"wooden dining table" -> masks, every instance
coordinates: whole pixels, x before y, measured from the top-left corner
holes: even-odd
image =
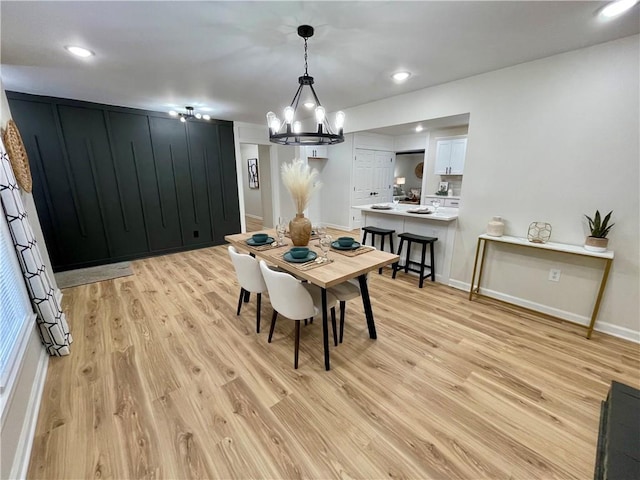
[[[348,256],[338,251],[332,249],[328,255],[330,262],[315,265],[301,266],[284,260],[283,256],[293,245],[290,238],[285,239],[286,246],[270,247],[254,247],[246,243],[255,232],[225,235],[225,240],[236,247],[247,251],[251,254],[264,260],[280,268],[321,288],[322,308],[322,323],[325,369],[330,370],[329,338],[328,331],[327,289],[351,279],[358,279],[370,339],[377,339],[375,323],[370,299],[370,295],[366,277],[367,273],[398,261],[400,256],[387,252],[373,249],[354,256]],[[308,246],[311,250],[322,256],[317,240],[311,240]],[[261,230],[260,233],[266,233],[273,238],[277,238],[275,230]]]

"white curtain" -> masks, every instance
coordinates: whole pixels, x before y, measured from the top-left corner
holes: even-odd
[[[70,354],[69,347],[72,341],[65,316],[55,295],[49,275],[43,262],[19,192],[19,188],[4,145],[0,139],[0,197],[3,211],[8,223],[17,256],[20,264],[33,306],[37,315],[38,329],[44,345],[50,355],[60,356]]]

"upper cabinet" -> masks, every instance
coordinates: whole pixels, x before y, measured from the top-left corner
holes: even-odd
[[[301,148],[301,156],[304,158],[328,158],[328,146],[305,146]]]
[[[466,151],[467,139],[466,137],[463,138],[445,138],[437,140],[436,157],[434,173],[441,175],[461,175],[463,174]]]

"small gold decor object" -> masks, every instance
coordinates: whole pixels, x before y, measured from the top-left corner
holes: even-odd
[[[4,145],[17,181],[20,187],[26,192],[30,193],[32,190],[32,180],[27,153],[17,126],[13,120],[9,120],[6,129],[3,134]]]
[[[527,238],[530,242],[535,243],[540,243],[545,244],[550,238],[552,229],[551,224],[543,222],[532,222],[529,227],[528,232]]]

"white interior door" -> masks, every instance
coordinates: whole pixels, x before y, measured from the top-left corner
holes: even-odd
[[[374,151],[362,149],[356,149],[353,165],[353,172],[354,186],[351,198],[351,206],[375,203],[372,195],[373,189],[373,179]],[[360,210],[352,210],[352,228],[361,228]]]
[[[395,154],[392,152],[374,151],[373,184],[374,202],[378,203],[383,202],[391,202],[393,195],[393,179]]]

